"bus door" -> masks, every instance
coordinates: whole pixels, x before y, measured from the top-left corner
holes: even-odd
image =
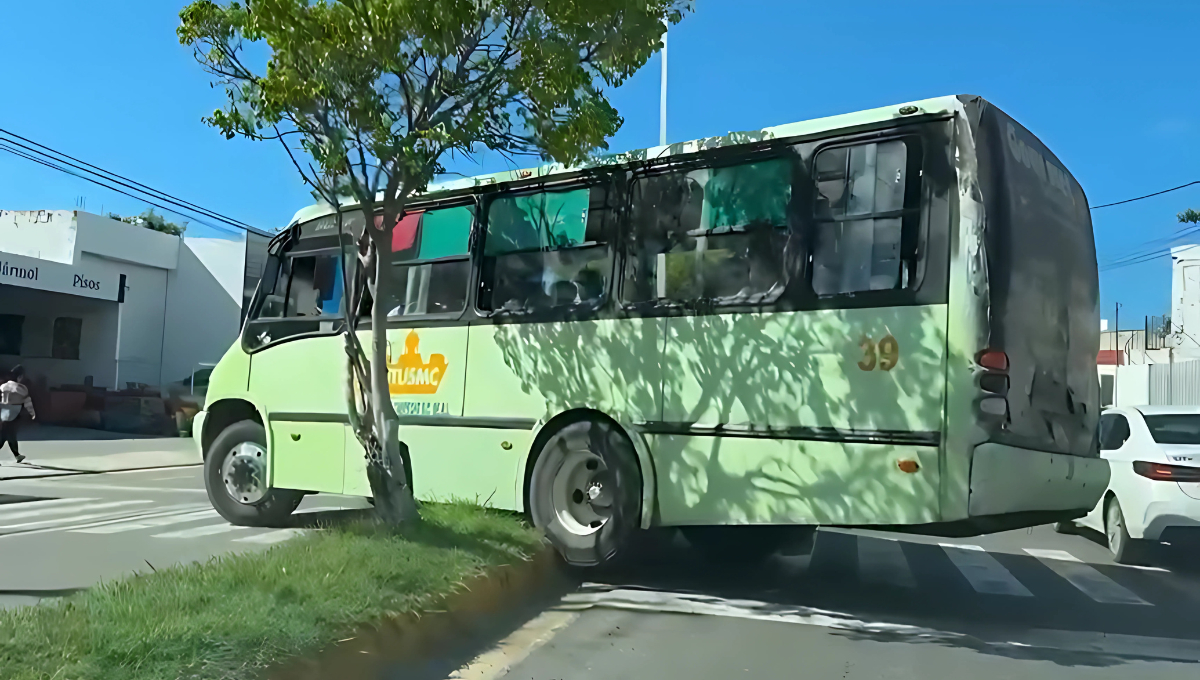
[[[246,326],[246,342],[256,350],[251,356],[249,391],[257,396],[267,416],[271,455],[271,485],[278,488],[338,493],[342,491],[346,423],[345,382],[345,357],[341,335],[343,286],[341,250],[335,246],[315,249],[307,246],[304,232],[292,249],[281,256],[278,275],[273,282],[263,281],[264,297],[255,316]]]
[[[467,353],[468,328],[463,319],[471,273],[469,245],[474,216],[473,204],[406,213],[393,230],[394,289],[397,293],[388,312],[387,359],[389,394],[400,421],[400,438],[409,448],[413,486],[418,497],[449,468],[454,419],[462,415]],[[370,495],[364,450],[352,434],[347,440],[345,467],[345,494]],[[364,347],[370,347],[370,332],[360,333]]]

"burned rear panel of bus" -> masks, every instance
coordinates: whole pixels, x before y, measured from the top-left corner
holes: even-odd
[[[989,296],[988,349],[1003,351],[1008,357],[1008,417],[990,429],[989,441],[1028,449],[1085,456],[1098,456],[1096,436],[1100,404],[1096,360],[1099,344],[1098,272],[1090,213],[1084,191],[1058,159],[1035,136],[985,99],[962,97],[976,146],[980,187],[985,213],[984,235]]]

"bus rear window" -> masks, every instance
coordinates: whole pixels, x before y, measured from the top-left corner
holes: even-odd
[[[1200,445],[1200,414],[1168,414],[1164,415],[1145,415],[1144,419],[1155,442],[1161,444],[1192,445]]]

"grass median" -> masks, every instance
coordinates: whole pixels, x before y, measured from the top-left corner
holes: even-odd
[[[485,570],[529,556],[539,548],[538,535],[510,515],[465,504],[426,505],[421,512],[426,521],[406,538],[367,523],[346,525],[302,536],[265,552],[227,556],[108,583],[60,601],[0,612],[0,679],[13,680],[43,678],[123,680],[247,678],[286,659],[317,651],[352,632],[357,626],[392,615],[425,610],[454,592],[462,581]]]

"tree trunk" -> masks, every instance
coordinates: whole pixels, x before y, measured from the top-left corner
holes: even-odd
[[[391,401],[388,378],[387,314],[393,302],[391,291],[391,259],[376,239],[375,244],[374,298],[372,302],[372,330],[371,357],[369,366],[370,394],[368,404],[371,409],[373,434],[380,447],[379,460],[372,460],[368,467],[368,473],[377,513],[387,523],[397,525],[413,522],[420,519],[409,478],[407,447],[400,441],[398,417]]]

